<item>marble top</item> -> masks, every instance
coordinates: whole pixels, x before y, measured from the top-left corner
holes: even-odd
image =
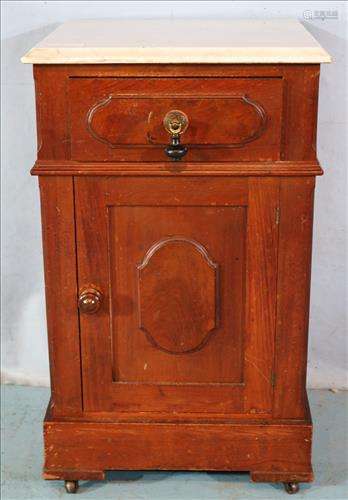
[[[319,63],[332,61],[330,56],[303,26],[299,21],[292,19],[280,19],[278,20],[91,20],[75,21],[64,23],[22,57],[22,63],[47,64],[84,64],[117,63]]]

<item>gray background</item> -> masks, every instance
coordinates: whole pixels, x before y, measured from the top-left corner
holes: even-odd
[[[240,2],[200,1],[156,2],[48,1],[2,1],[2,69],[1,73],[2,105],[2,354],[2,377],[5,382],[49,385],[44,296],[42,254],[37,179],[30,177],[29,171],[35,160],[36,147],[34,93],[31,65],[20,64],[20,57],[58,25],[66,20],[92,18],[298,18],[333,57],[335,62],[321,66],[318,136],[318,157],[325,171],[325,176],[317,179],[310,323],[309,363],[308,374],[310,387],[347,388],[347,346],[346,315],[347,307],[346,284],[346,237],[345,228],[347,212],[347,97],[347,21],[346,2],[322,2]],[[319,11],[337,11],[338,19],[309,19]]]

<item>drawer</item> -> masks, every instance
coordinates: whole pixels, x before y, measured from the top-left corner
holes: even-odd
[[[70,78],[69,89],[69,105],[72,160],[84,161],[171,161],[165,154],[165,148],[170,142],[170,136],[163,126],[164,117],[170,110],[180,110],[188,116],[188,126],[180,141],[189,148],[185,160],[194,162],[205,161],[223,161],[280,160],[283,90],[283,78],[126,78]]]

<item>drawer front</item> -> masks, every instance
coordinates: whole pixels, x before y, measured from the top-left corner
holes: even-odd
[[[188,129],[181,135],[181,142],[188,147],[187,161],[209,161],[258,160],[263,161],[280,159],[283,89],[282,78],[71,78],[69,91],[72,159],[83,161],[172,161],[165,155],[165,148],[170,142],[170,136],[163,126],[164,117],[170,110],[180,110],[188,116]]]

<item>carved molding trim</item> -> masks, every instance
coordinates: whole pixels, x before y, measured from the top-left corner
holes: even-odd
[[[242,147],[254,141],[260,137],[266,129],[268,121],[267,113],[261,104],[244,94],[236,95],[190,95],[183,94],[177,95],[158,95],[154,96],[135,94],[117,95],[111,94],[96,103],[88,110],[86,117],[86,128],[90,135],[96,140],[104,144],[113,149],[123,147],[143,147],[162,148],[164,144],[123,144],[111,141],[99,134],[93,127],[93,117],[103,109],[110,105],[112,100],[119,99],[183,99],[187,98],[194,99],[214,99],[239,100],[244,104],[252,107],[255,111],[259,119],[259,125],[255,132],[236,143],[218,144],[196,144],[190,143],[190,147],[200,148],[204,149],[215,148],[219,149],[224,148],[237,148]],[[148,138],[151,143],[151,138],[148,133]]]
[[[113,162],[80,162],[72,160],[37,160],[31,171],[31,175],[55,175],[66,176],[103,175],[110,176],[114,175],[133,176],[176,176],[180,173],[180,176],[208,176],[212,175],[217,176],[284,176],[288,177],[309,176],[315,176],[322,175],[323,171],[317,160],[297,161],[262,161],[258,162],[254,161],[236,162],[221,162],[216,164],[209,162],[184,162],[180,165],[173,165],[168,162],[123,162],[117,163]]]
[[[215,288],[214,305],[214,323],[212,327],[202,335],[201,341],[195,346],[185,349],[176,350],[167,348],[161,345],[147,329],[142,322],[140,287],[139,289],[139,327],[145,334],[148,340],[153,346],[162,351],[175,355],[189,354],[201,350],[207,343],[218,326],[218,316],[217,312],[218,296],[218,264],[212,260],[206,248],[198,242],[192,239],[179,236],[173,236],[160,240],[152,245],[146,253],[142,262],[137,265],[138,276],[140,281],[141,271],[147,267],[152,257],[163,247],[173,243],[182,242],[193,246],[202,256],[207,264],[214,272]]]
[[[262,135],[265,130],[267,126],[267,114],[265,110],[261,104],[253,100],[245,95],[242,95],[238,97],[244,104],[252,106],[255,110],[259,117],[260,121],[258,129],[251,135],[240,142],[233,145],[237,147],[239,146],[243,146],[257,139]]]
[[[194,246],[203,256],[211,268],[217,269],[219,265],[213,262],[204,246],[198,242],[192,239],[179,236],[174,236],[172,237],[165,238],[157,242],[153,245],[150,248],[146,253],[142,263],[137,266],[137,269],[140,270],[146,267],[150,260],[153,255],[161,248],[166,245],[170,243],[177,242],[181,242],[188,243]]]
[[[117,143],[113,143],[108,140],[100,135],[94,130],[92,122],[94,115],[103,108],[107,107],[114,97],[110,94],[108,97],[94,104],[89,110],[87,114],[87,129],[94,139],[107,145],[111,148],[115,148],[119,145]]]

